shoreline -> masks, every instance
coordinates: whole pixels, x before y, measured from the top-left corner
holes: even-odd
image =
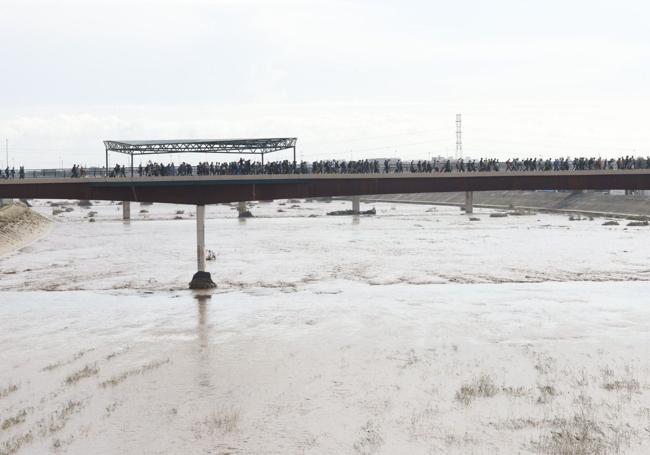
[[[20,249],[43,237],[48,233],[51,226],[51,220],[40,214],[19,203],[15,203],[0,210],[0,257],[4,256]]]

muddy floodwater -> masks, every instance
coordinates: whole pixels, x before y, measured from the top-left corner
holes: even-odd
[[[375,217],[328,217],[325,212],[349,208],[350,202],[279,201],[252,205],[253,218],[241,222],[234,207],[224,205],[207,207],[206,245],[216,256],[207,266],[218,286],[214,292],[196,293],[185,289],[196,267],[194,207],[132,204],[132,221],[122,223],[120,205],[104,203],[54,214],[45,200],[34,209],[56,220],[47,236],[0,258],[0,454],[68,453],[73,454],[573,454],[650,454],[650,254],[649,227],[603,226],[604,219],[570,221],[568,216],[541,214],[495,218],[478,209],[473,222],[457,208],[377,203]]]

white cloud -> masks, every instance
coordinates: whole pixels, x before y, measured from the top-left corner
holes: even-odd
[[[454,114],[461,111],[466,118],[465,148],[469,153],[510,154],[564,153],[564,150],[649,150],[650,142],[645,124],[650,97],[650,33],[644,23],[650,7],[642,1],[567,1],[527,2],[516,0],[443,2],[364,0],[301,1],[297,0],[85,1],[4,0],[1,7],[0,50],[0,137],[8,137],[26,164],[34,165],[61,153],[70,160],[89,162],[102,155],[102,138],[215,137],[298,135],[304,156],[349,156],[350,150],[398,149],[405,157],[425,156],[435,150],[454,151]]]

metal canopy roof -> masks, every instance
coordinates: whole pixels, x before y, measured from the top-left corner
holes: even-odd
[[[173,153],[227,153],[250,154],[261,154],[295,148],[297,138],[257,138],[255,139],[233,139],[223,140],[201,139],[166,140],[150,140],[120,141],[108,140],[104,141],[106,152],[111,151],[133,155],[139,155]]]

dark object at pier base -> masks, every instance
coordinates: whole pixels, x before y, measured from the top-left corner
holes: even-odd
[[[238,218],[250,218],[254,217],[252,213],[250,211],[246,210],[245,211],[239,212]]]
[[[360,211],[359,213],[356,213],[352,210],[344,210],[328,212],[327,215],[332,216],[333,216],[356,215],[354,214],[363,215],[376,215],[376,211],[374,207],[372,209],[364,211]]]
[[[216,284],[212,281],[210,272],[204,272],[200,271],[195,273],[189,285],[190,289],[208,289],[215,288]]]

